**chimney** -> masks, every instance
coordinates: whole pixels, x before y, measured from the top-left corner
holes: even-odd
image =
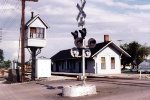
[[[31,12],[31,20],[34,16],[34,12]]]
[[[104,42],[108,42],[109,40],[109,35],[104,35]]]

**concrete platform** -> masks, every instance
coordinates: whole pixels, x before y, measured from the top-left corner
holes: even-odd
[[[62,91],[62,95],[68,97],[76,97],[89,95],[96,94],[96,86],[94,85],[77,85],[75,86],[67,86],[63,87]]]

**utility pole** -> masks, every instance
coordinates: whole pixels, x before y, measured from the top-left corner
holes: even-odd
[[[22,10],[21,23],[21,69],[22,73],[21,78],[21,82],[24,82],[25,80],[25,65],[24,67],[25,61],[25,47],[24,43],[25,39],[25,2],[28,1],[38,2],[38,0],[23,0],[21,1],[22,5]]]
[[[2,32],[3,34],[2,30],[4,29],[0,28],[0,44],[2,41]]]
[[[25,60],[25,51],[24,44],[25,30],[25,0],[22,0],[22,11],[21,24],[21,69],[22,73],[21,78],[21,82],[24,82],[25,76],[25,70],[24,66]]]

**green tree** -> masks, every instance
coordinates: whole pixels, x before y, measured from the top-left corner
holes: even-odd
[[[0,61],[1,63],[4,59],[3,50],[0,49]]]
[[[4,56],[3,51],[4,50],[0,49],[0,68],[7,68],[11,66],[11,61],[10,60],[6,61],[4,61]]]
[[[9,60],[5,61],[2,61],[0,64],[0,68],[9,68],[11,65],[11,61]]]
[[[121,63],[122,66],[123,64],[123,68],[124,70],[127,64],[128,66],[131,62],[131,58],[127,58],[124,56],[122,56]],[[129,45],[126,43],[122,45],[120,45],[121,48],[127,52],[129,52]]]
[[[122,59],[122,63],[124,67],[125,70],[125,66],[130,63],[131,63],[132,67],[132,69],[134,69],[136,65],[138,69],[139,64],[146,58],[144,57],[147,57],[150,53],[150,48],[148,46],[139,44],[138,42],[134,41],[128,44],[127,43],[120,46],[120,47],[130,54],[131,56],[131,58],[129,59],[124,58]]]

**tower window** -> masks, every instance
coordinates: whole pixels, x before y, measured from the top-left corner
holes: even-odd
[[[31,27],[30,30],[30,38],[42,38],[43,40],[44,37],[44,32],[45,34],[44,29],[45,28],[41,28]]]

